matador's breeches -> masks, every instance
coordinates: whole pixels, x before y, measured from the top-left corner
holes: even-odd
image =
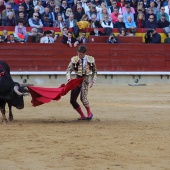
[[[89,107],[89,103],[87,97],[88,91],[88,87],[89,83],[88,80],[84,79],[81,85],[80,85],[71,91],[70,103],[71,103],[74,109],[78,108],[79,106],[78,102],[77,104],[77,99],[80,93],[80,99],[84,106],[87,107],[85,106]]]

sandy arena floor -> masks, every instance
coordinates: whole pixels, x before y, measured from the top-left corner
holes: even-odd
[[[94,115],[92,122],[83,121],[77,121],[78,115],[72,108],[69,102],[69,94],[65,96],[58,102],[54,102],[37,107],[32,107],[31,102],[31,97],[25,97],[25,110],[19,110],[13,109],[14,117],[14,122],[4,125],[0,124],[0,170],[117,170],[121,169],[128,170],[170,170],[170,88],[168,85],[138,86],[134,87],[130,86],[96,85],[89,92],[89,99]]]

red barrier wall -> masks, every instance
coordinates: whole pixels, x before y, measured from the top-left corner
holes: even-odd
[[[129,44],[131,43],[125,44],[118,44],[94,43],[86,44],[88,50],[88,54],[94,56],[96,60],[96,64],[99,71],[170,71],[170,45],[164,44]],[[71,48],[66,45],[58,43],[52,44],[47,44],[32,43],[28,44],[1,44],[0,49],[0,56],[1,60],[8,62],[10,66],[12,71],[65,71],[70,60],[72,56],[76,55],[76,48]]]

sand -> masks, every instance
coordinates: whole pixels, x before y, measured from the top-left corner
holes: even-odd
[[[69,94],[65,96],[58,102],[53,102],[36,107],[32,107],[30,100],[30,96],[25,97],[25,106],[24,110],[13,109],[14,121],[4,125],[0,124],[0,170],[117,170],[121,169],[130,170],[170,170],[170,88],[168,85],[132,86],[124,85],[120,86],[108,85],[95,85],[89,92],[89,99],[94,116],[92,122],[84,121],[77,121],[78,115],[72,108],[69,102]]]

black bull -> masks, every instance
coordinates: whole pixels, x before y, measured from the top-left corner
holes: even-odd
[[[11,121],[13,120],[12,107],[13,106],[17,108],[18,109],[23,109],[24,107],[24,103],[23,96],[25,92],[26,92],[24,87],[20,87],[22,86],[18,83],[13,81],[13,80],[10,74],[10,68],[6,62],[0,61],[0,107],[2,115],[2,122],[7,122],[7,119],[5,113],[6,112],[5,109],[6,104],[8,104],[9,110],[9,121]]]

